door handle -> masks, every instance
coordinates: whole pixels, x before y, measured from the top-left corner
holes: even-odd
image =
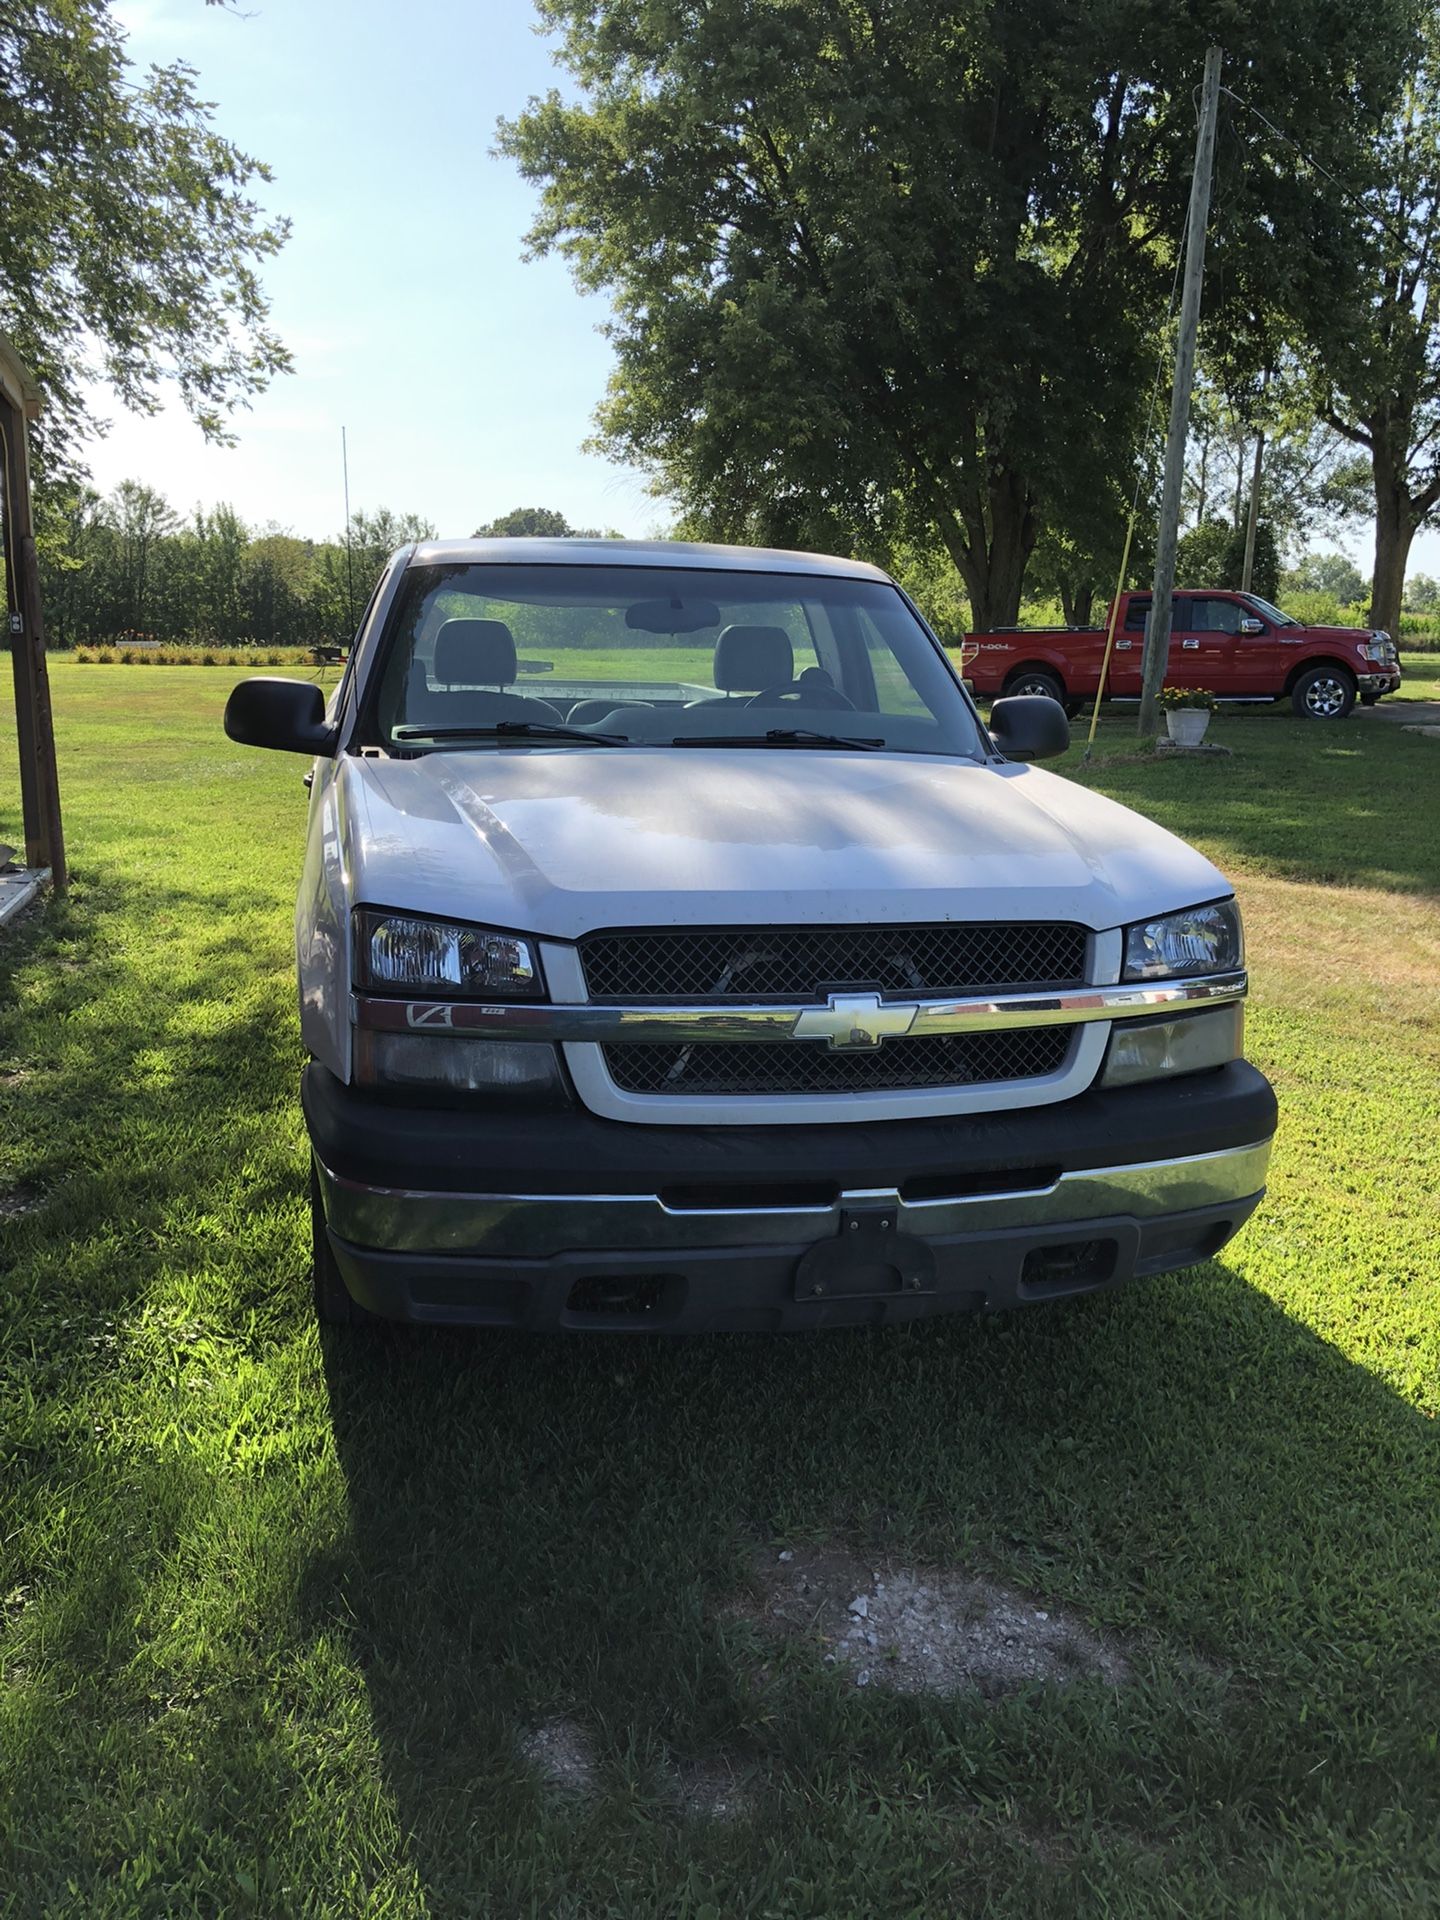
[[[1187,650],[1198,650],[1199,646],[1199,641],[1195,639],[1185,639],[1181,641],[1182,649]]]
[[[1115,650],[1128,650],[1132,648],[1133,643],[1129,640],[1117,640],[1115,644]]]

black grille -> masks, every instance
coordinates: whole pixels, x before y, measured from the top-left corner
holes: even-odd
[[[794,1094],[907,1089],[1011,1081],[1054,1073],[1064,1065],[1075,1030],[1061,1026],[976,1035],[900,1037],[869,1050],[833,1050],[826,1041],[786,1041],[777,1043],[668,1045],[638,1044],[605,1047],[607,1068],[616,1086],[628,1092],[658,1095],[727,1095]]]
[[[977,989],[1080,986],[1084,980],[1087,935],[1082,927],[1052,922],[900,926],[604,931],[581,940],[580,955],[591,1000],[811,1001],[832,991],[868,991],[890,996],[943,995]]]

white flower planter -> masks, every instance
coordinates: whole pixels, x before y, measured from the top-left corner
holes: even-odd
[[[1182,746],[1197,746],[1203,741],[1211,716],[1207,709],[1168,709],[1165,716],[1169,739]]]

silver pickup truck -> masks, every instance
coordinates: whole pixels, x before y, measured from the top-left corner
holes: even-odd
[[[297,934],[319,1316],[587,1329],[805,1329],[1051,1300],[1205,1260],[1237,1231],[1261,1198],[1277,1109],[1268,1083],[1242,1059],[1243,941],[1230,885],[1200,854],[1136,814],[1030,764],[1068,744],[1064,712],[1044,697],[999,700],[986,727],[943,649],[898,585],[872,566],[803,554],[659,543],[506,540],[427,543],[395,554],[376,589],[334,698],[297,679],[252,679],[234,689],[224,721],[232,739],[315,757]]]

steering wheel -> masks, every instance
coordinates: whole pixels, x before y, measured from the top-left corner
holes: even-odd
[[[854,703],[834,686],[817,681],[804,684],[792,683],[758,692],[745,701],[745,707],[773,707],[787,705],[827,710],[856,711]]]

